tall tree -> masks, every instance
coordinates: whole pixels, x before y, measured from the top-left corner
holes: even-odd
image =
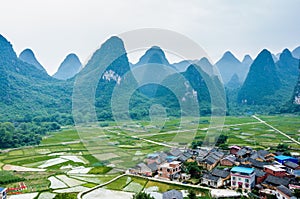
[[[155,199],[155,198],[151,196],[151,195],[144,192],[142,192],[135,194],[133,197],[133,199]]]

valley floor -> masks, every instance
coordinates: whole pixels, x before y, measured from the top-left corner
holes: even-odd
[[[12,180],[4,184],[0,184],[0,187],[18,188],[23,181],[27,188],[9,192],[9,199],[26,198],[53,198],[60,193],[73,193],[86,192],[100,184],[105,184],[92,192],[86,194],[82,198],[91,198],[95,196],[112,196],[116,198],[123,192],[122,198],[130,198],[135,193],[146,190],[157,193],[157,199],[161,193],[171,189],[187,190],[182,185],[159,182],[137,177],[122,175],[127,169],[143,161],[146,155],[151,153],[168,150],[172,147],[190,147],[191,142],[204,140],[207,132],[211,125],[209,117],[195,118],[169,119],[163,125],[142,121],[116,123],[112,122],[102,122],[98,124],[92,124],[88,126],[66,127],[60,131],[51,133],[43,139],[41,145],[32,147],[26,147],[1,151],[0,156],[0,173]],[[288,115],[278,116],[234,117],[226,117],[224,125],[221,130],[219,126],[215,127],[220,133],[228,136],[226,144],[231,145],[249,146],[258,149],[268,149],[282,143],[290,145],[290,152],[295,154],[300,153],[299,137],[300,133],[300,124],[298,116]],[[209,193],[203,189],[196,189],[201,196],[209,198]],[[120,179],[111,180],[121,175]]]

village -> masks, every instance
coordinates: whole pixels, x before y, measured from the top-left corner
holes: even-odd
[[[242,194],[247,197],[256,198],[265,198],[294,199],[299,198],[300,185],[299,176],[300,178],[299,154],[295,153],[292,155],[286,155],[282,152],[270,152],[267,150],[255,150],[250,147],[242,146],[231,146],[226,150],[222,150],[217,148],[207,149],[199,147],[196,149],[185,149],[173,148],[169,151],[165,152],[159,152],[148,154],[144,162],[137,164],[134,168],[130,168],[127,172],[134,175],[150,177],[172,182],[179,182],[186,184],[204,186],[220,190],[234,190],[238,193]],[[236,196],[230,192],[223,192],[215,197],[235,197],[240,198],[240,195]]]

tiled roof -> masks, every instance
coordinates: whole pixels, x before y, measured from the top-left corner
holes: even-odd
[[[258,150],[257,152],[259,155],[264,157],[270,154],[270,152],[265,150]]]
[[[181,152],[178,148],[172,148],[170,152],[171,155],[178,157],[182,154],[182,150]]]
[[[290,181],[290,179],[286,178],[278,177],[270,175],[264,180],[263,184],[270,184],[274,186],[274,185],[277,186],[281,185],[288,186],[288,185]]]
[[[215,164],[218,160],[215,159],[209,156],[209,157],[206,158],[205,161],[207,164],[211,165]]]
[[[243,156],[247,153],[247,149],[243,148],[239,150],[236,154],[238,156]]]
[[[141,172],[148,172],[152,170],[147,166],[147,165],[143,163],[139,163],[137,166],[139,169],[140,167]]]
[[[235,162],[237,158],[233,155],[227,155],[229,156],[224,156],[226,157],[222,158],[228,160],[233,163]]]
[[[146,165],[151,169],[152,173],[153,172],[157,170],[158,168],[157,162],[156,164],[155,162],[151,164]]]
[[[214,181],[218,181],[220,177],[212,175],[211,173],[205,173],[207,174],[203,174],[202,178],[204,179],[208,179]]]
[[[163,199],[183,199],[183,195],[182,192],[175,190],[169,190],[171,191],[164,192],[163,195]]]
[[[268,164],[267,163],[258,161],[253,159],[249,158],[249,160],[251,163],[251,165],[257,168],[263,169],[264,166]]]
[[[224,178],[228,177],[230,174],[230,172],[228,171],[223,170],[219,169],[215,169],[212,171],[212,175],[217,176],[223,178]]]
[[[190,158],[188,157],[187,157],[183,154],[181,155],[180,155],[178,159],[183,162],[184,162]]]
[[[290,168],[295,169],[298,167],[299,167],[299,165],[295,163],[290,161],[286,161],[285,163],[284,161],[284,165]]]
[[[278,190],[286,195],[290,197],[294,196],[293,195],[292,191],[290,190],[286,187],[282,185],[281,185],[277,187],[277,191]]]
[[[261,177],[265,175],[266,173],[258,169],[255,169],[255,174],[257,177]]]

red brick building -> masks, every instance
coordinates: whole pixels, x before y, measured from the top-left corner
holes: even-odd
[[[278,166],[274,165],[268,165],[264,166],[264,173],[265,171],[267,175],[272,175],[278,177],[282,177],[286,176],[286,170]]]

